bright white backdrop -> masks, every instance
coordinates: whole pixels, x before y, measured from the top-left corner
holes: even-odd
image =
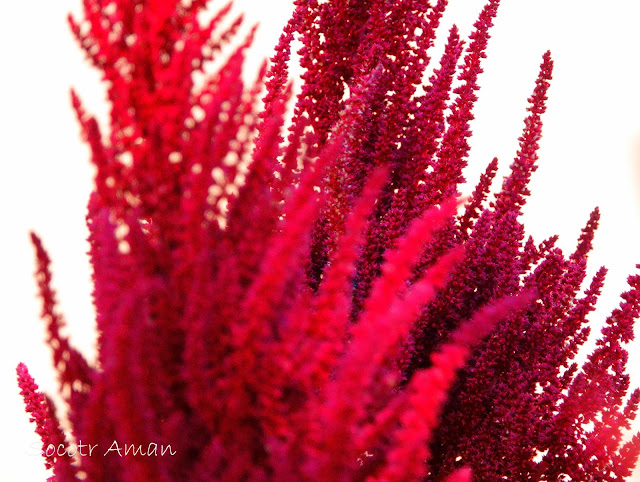
[[[503,0],[490,42],[473,129],[472,152],[467,177],[473,184],[492,156],[499,156],[503,174],[514,156],[527,104],[543,51],[550,49],[556,64],[541,145],[539,168],[531,184],[532,196],[523,217],[528,231],[539,241],[553,234],[560,234],[559,245],[569,253],[594,206],[601,206],[602,220],[589,268],[592,273],[603,263],[610,269],[605,291],[593,320],[602,320],[618,302],[617,295],[624,290],[626,277],[640,261],[640,171],[640,102],[638,54],[640,50],[640,2],[612,0],[605,5],[593,0]],[[84,214],[93,172],[69,103],[68,87],[76,87],[89,109],[104,119],[107,114],[99,75],[88,67],[67,29],[65,17],[68,10],[80,14],[80,0],[66,0],[54,2],[7,2],[0,17],[0,54],[2,73],[0,96],[0,145],[2,149],[2,168],[0,176],[0,208],[2,215],[2,235],[0,247],[0,384],[1,396],[0,481],[38,481],[46,478],[39,452],[39,443],[24,411],[15,380],[15,367],[19,361],[25,362],[41,387],[53,394],[55,383],[47,349],[42,344],[44,333],[38,318],[39,303],[35,300],[34,263],[27,232],[32,229],[40,233],[53,259],[54,279],[74,343],[91,357],[94,336]],[[290,11],[290,0],[237,0],[251,22],[261,20],[255,59],[269,54]],[[445,29],[454,21],[467,34],[484,0],[453,0],[442,25]],[[631,373],[640,367],[640,344],[631,345]],[[640,376],[635,376],[634,385],[640,384]]]

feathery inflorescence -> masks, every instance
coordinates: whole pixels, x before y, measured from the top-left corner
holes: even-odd
[[[64,322],[57,310],[47,254],[37,236],[32,235],[38,262],[37,277],[50,344],[69,423],[65,432],[56,419],[52,402],[38,390],[24,365],[17,367],[21,393],[42,440],[46,466],[53,469],[53,480],[128,481],[292,480],[326,481],[621,480],[631,474],[640,450],[640,437],[625,438],[640,401],[640,391],[630,391],[625,345],[633,338],[633,323],[640,311],[640,275],[632,276],[620,307],[611,314],[593,351],[581,367],[574,360],[589,335],[588,315],[593,310],[607,272],[602,268],[585,288],[586,262],[600,215],[596,208],[585,226],[575,251],[567,257],[551,239],[536,245],[519,220],[534,170],[553,63],[548,52],[544,54],[515,158],[500,190],[490,193],[498,162],[492,159],[469,199],[459,201],[479,80],[498,0],[490,0],[482,11],[467,42],[453,26],[438,66],[431,67],[430,53],[447,1],[407,0],[297,0],[268,68],[265,63],[253,85],[245,86],[241,68],[255,30],[241,37],[241,18],[232,18],[228,4],[202,24],[206,1],[84,1],[84,19],[68,21],[88,59],[103,73],[111,107],[107,134],[72,91],[72,102],[97,171],[87,214],[96,314],[98,361],[89,365],[61,332]],[[300,41],[301,91],[294,97],[289,72],[291,48]],[[69,455],[77,444],[95,444],[97,453]]]

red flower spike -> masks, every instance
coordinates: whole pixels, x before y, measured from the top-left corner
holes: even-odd
[[[640,390],[632,390],[625,367],[635,319],[640,315],[640,275],[631,276],[621,304],[607,320],[597,345],[581,367],[574,359],[590,334],[589,322],[607,272],[602,267],[585,287],[587,261],[601,213],[593,211],[571,255],[564,255],[553,236],[540,244],[526,234],[520,218],[534,173],[553,61],[544,53],[515,160],[500,189],[491,193],[498,161],[491,161],[463,210],[456,201],[468,155],[474,102],[498,0],[488,0],[467,42],[453,26],[438,67],[430,69],[432,47],[447,1],[405,0],[298,0],[272,57],[249,87],[241,80],[244,57],[256,29],[238,39],[243,17],[232,18],[230,3],[222,6],[203,24],[205,0],[142,2],[83,0],[84,19],[68,21],[78,43],[106,81],[110,112],[104,134],[72,90],[71,101],[97,172],[87,214],[98,336],[98,361],[91,367],[61,334],[63,319],[57,311],[47,254],[35,234],[38,285],[48,334],[69,420],[68,442],[55,418],[53,403],[39,391],[23,365],[18,366],[19,385],[55,480],[124,481],[314,481],[413,480],[467,482],[474,480],[621,480],[631,474],[640,450],[639,436],[623,438],[637,414]],[[92,443],[105,450],[116,442],[122,450],[159,450],[157,454],[68,458],[46,452],[50,444]],[[289,62],[295,41],[303,73],[300,93],[294,99]],[[266,74],[264,106],[258,104]]]
[[[34,380],[30,375],[26,366],[21,363],[17,366],[18,384],[21,389],[20,393],[23,398],[27,411],[30,415],[30,421],[36,424],[36,432],[42,440],[42,454],[45,459],[45,468],[53,468],[55,480],[66,481],[75,480],[75,468],[71,463],[71,458],[67,454],[68,443],[55,417],[55,411],[51,400],[40,392]]]
[[[458,469],[449,476],[444,482],[472,482],[472,470],[467,467],[463,467],[465,468]]]
[[[57,311],[56,293],[51,286],[52,278],[50,268],[50,259],[37,235],[31,232],[31,240],[34,246],[38,263],[36,278],[38,282],[39,294],[42,301],[41,317],[47,322],[47,342],[52,350],[53,363],[58,373],[60,388],[61,393],[68,399],[73,391],[86,391],[92,384],[93,370],[81,354],[71,346],[68,339],[60,333],[65,324],[64,320]]]

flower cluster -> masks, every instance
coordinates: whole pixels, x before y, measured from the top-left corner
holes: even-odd
[[[107,135],[73,92],[72,102],[97,171],[87,217],[97,319],[98,361],[89,365],[62,334],[47,254],[37,236],[32,236],[38,259],[37,277],[50,344],[69,423],[65,434],[51,404],[21,364],[17,378],[55,481],[298,480],[328,481],[621,480],[630,475],[640,452],[640,436],[624,441],[640,401],[640,390],[630,391],[625,346],[633,337],[633,322],[640,312],[640,275],[632,276],[620,307],[612,313],[587,363],[576,365],[576,354],[589,336],[588,315],[593,310],[607,272],[602,268],[588,284],[585,267],[600,213],[593,211],[572,254],[566,256],[551,239],[536,244],[519,221],[536,161],[553,61],[544,53],[515,159],[499,190],[490,195],[498,160],[491,161],[468,201],[457,200],[468,156],[477,82],[499,0],[488,1],[466,42],[452,27],[439,65],[430,69],[430,52],[447,1],[411,0],[299,0],[271,60],[252,86],[243,84],[242,65],[254,31],[241,38],[241,18],[231,18],[228,4],[202,24],[206,0],[84,1],[84,20],[69,19],[72,30],[93,65],[104,73],[111,108]],[[171,446],[167,454],[101,452],[99,456],[47,450],[84,442],[92,445]],[[293,41],[301,42],[302,91],[294,98],[288,73]]]

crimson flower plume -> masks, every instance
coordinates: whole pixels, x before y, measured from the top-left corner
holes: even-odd
[[[640,436],[626,437],[640,400],[625,370],[634,323],[640,312],[640,275],[632,275],[619,308],[613,311],[585,363],[578,365],[575,358],[591,333],[589,320],[604,282],[606,268],[587,281],[587,260],[601,213],[594,209],[572,254],[555,247],[556,237],[536,243],[520,221],[535,170],[553,64],[550,52],[543,54],[515,157],[500,188],[493,187],[499,160],[491,160],[468,200],[460,200],[483,61],[500,1],[488,0],[466,41],[456,27],[451,28],[439,63],[431,55],[447,0],[360,0],[298,1],[269,63],[263,64],[254,82],[244,83],[243,64],[255,32],[223,5],[204,23],[206,1],[85,0],[83,19],[69,18],[71,30],[93,66],[103,73],[110,107],[108,125],[101,126],[72,91],[71,100],[96,173],[87,211],[97,333],[97,361],[89,364],[64,334],[46,251],[33,233],[42,314],[66,412],[65,424],[58,423],[52,401],[40,391],[22,363],[17,370],[21,396],[42,440],[45,465],[57,481],[365,481],[622,480],[630,475],[640,452]],[[299,43],[301,87],[291,78],[292,50]],[[70,453],[82,443],[98,447],[95,454]]]

